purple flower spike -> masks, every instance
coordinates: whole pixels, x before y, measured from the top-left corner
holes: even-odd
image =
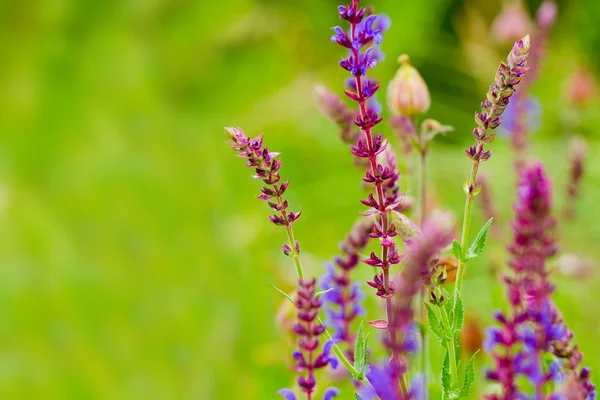
[[[518,198],[514,208],[516,216],[511,225],[514,233],[513,242],[507,247],[513,258],[508,262],[513,274],[505,278],[511,310],[505,314],[496,314],[500,326],[488,329],[485,347],[495,360],[495,368],[487,372],[487,379],[501,383],[502,393],[487,397],[492,400],[507,400],[517,398],[528,391],[517,387],[517,376],[525,376],[537,394],[548,393],[547,384],[561,381],[565,373],[570,386],[569,395],[580,393],[572,398],[585,399],[593,398],[594,387],[587,378],[582,379],[581,374],[584,370],[581,366],[582,355],[572,340],[572,336],[550,296],[555,288],[550,282],[545,260],[556,253],[553,229],[556,222],[550,213],[552,202],[550,182],[540,164],[535,164],[523,170],[518,191]],[[561,362],[544,369],[543,354],[552,353]],[[549,398],[560,398],[560,393],[555,392]]]
[[[288,211],[288,201],[282,198],[289,185],[289,181],[282,182],[279,172],[282,162],[276,159],[279,153],[269,152],[268,148],[263,146],[263,141],[262,136],[251,139],[239,128],[225,128],[227,135],[230,140],[228,143],[233,150],[237,152],[239,157],[247,160],[246,166],[254,169],[255,173],[252,178],[262,180],[265,185],[261,190],[261,193],[258,198],[267,202],[269,206],[275,213],[269,217],[269,220],[276,225],[285,227],[289,237],[292,241],[282,246],[282,252],[286,255],[291,257],[297,259],[299,252],[299,243],[293,239],[292,225],[300,216],[300,212]]]
[[[295,370],[302,374],[297,379],[298,384],[302,390],[310,399],[316,385],[315,370],[331,365],[333,369],[337,367],[338,360],[330,354],[334,345],[334,341],[328,341],[324,344],[321,352],[318,351],[320,341],[319,338],[326,328],[317,319],[321,305],[320,299],[315,296],[316,292],[316,280],[309,281],[299,280],[299,288],[295,304],[297,311],[298,322],[294,325],[293,330],[298,337],[298,344],[299,350],[293,352],[293,357],[296,362],[295,366]],[[291,393],[284,388],[280,394],[289,396]]]
[[[363,314],[362,302],[364,295],[356,283],[352,283],[350,274],[358,266],[360,259],[358,254],[367,246],[373,223],[373,218],[363,218],[355,224],[345,240],[339,245],[343,255],[335,258],[334,265],[328,264],[326,274],[321,278],[320,285],[323,290],[332,289],[321,297],[325,302],[324,306],[328,319],[328,326],[334,329],[333,337],[336,341],[346,343],[349,353],[353,353],[355,338],[350,332],[350,327],[356,317]]]

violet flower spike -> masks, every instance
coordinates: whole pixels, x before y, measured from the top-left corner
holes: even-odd
[[[497,313],[495,318],[501,326],[489,328],[485,346],[486,351],[490,352],[496,363],[495,368],[487,372],[487,379],[501,383],[502,393],[487,397],[493,400],[518,398],[522,393],[517,386],[517,377],[522,374],[531,382],[538,397],[548,392],[546,384],[552,381],[556,383],[562,379],[566,370],[571,381],[578,382],[575,386],[582,396],[576,398],[586,399],[591,398],[594,388],[587,378],[579,379],[584,369],[580,367],[582,356],[572,341],[573,336],[564,323],[562,317],[550,297],[554,289],[548,278],[549,273],[545,261],[556,252],[553,229],[556,221],[550,214],[552,203],[550,184],[541,165],[536,164],[523,171],[518,192],[518,200],[514,207],[516,216],[511,226],[514,232],[514,241],[508,248],[513,257],[509,263],[513,275],[505,278],[511,310],[508,314]],[[545,352],[567,360],[566,369],[560,364],[554,364],[547,370],[543,369],[542,357]]]
[[[328,318],[328,326],[334,329],[332,336],[337,343],[342,342],[346,343],[350,352],[354,349],[355,338],[350,332],[350,326],[357,316],[365,315],[362,303],[364,296],[357,282],[352,282],[350,273],[356,268],[360,261],[359,253],[367,246],[374,219],[365,217],[354,224],[346,239],[339,245],[343,255],[335,257],[333,265],[328,263],[326,273],[321,280],[320,285],[323,290],[332,290],[326,293],[320,298],[325,301],[324,308]]]
[[[300,248],[299,242],[295,240],[292,225],[300,216],[301,212],[288,211],[288,201],[282,198],[289,185],[289,181],[282,182],[279,172],[282,162],[276,158],[280,153],[269,152],[268,148],[263,146],[263,140],[262,136],[251,139],[239,128],[224,128],[230,140],[229,144],[232,149],[237,152],[239,157],[247,160],[245,165],[254,169],[255,173],[252,178],[262,180],[265,185],[261,190],[261,194],[257,198],[268,202],[269,207],[276,213],[268,217],[270,221],[276,225],[285,227],[288,239],[288,243],[283,244],[282,249],[283,253],[293,259],[296,268],[296,272],[299,279],[303,279],[303,273],[299,258]]]
[[[374,68],[377,63],[373,46],[363,50],[370,42],[381,43],[382,35],[376,23],[377,17],[372,15],[365,18],[365,9],[359,7],[359,0],[352,0],[351,5],[338,7],[340,17],[350,23],[350,33],[346,34],[342,29],[334,28],[336,35],[331,39],[349,50],[350,54],[340,62],[340,66],[349,71],[354,78],[355,91],[349,90],[345,92],[348,97],[358,103],[360,113],[354,122],[361,130],[357,143],[350,148],[355,157],[369,160],[369,169],[364,180],[372,185],[375,193],[371,193],[367,199],[361,202],[370,208],[364,215],[377,215],[377,220],[372,237],[380,239],[381,247],[381,256],[373,255],[364,262],[382,269],[374,280],[382,282],[377,294],[385,300],[388,323],[391,318],[391,298],[393,294],[390,283],[389,272],[391,265],[399,263],[401,258],[392,239],[397,234],[388,217],[388,212],[398,206],[397,202],[385,195],[384,185],[394,178],[394,171],[378,163],[377,156],[385,150],[387,143],[381,134],[375,134],[371,131],[382,119],[375,110],[368,108],[367,101],[379,90],[379,84],[365,77],[369,68]],[[390,339],[394,342],[396,335],[390,323]],[[394,361],[398,358],[398,354],[392,354]]]
[[[338,364],[338,359],[331,355],[334,343],[331,339],[325,342],[320,352],[317,351],[320,343],[319,337],[327,328],[319,322],[318,316],[322,301],[316,296],[316,280],[306,281],[300,279],[298,283],[299,287],[295,304],[297,311],[298,322],[294,325],[293,330],[298,337],[298,344],[299,350],[293,352],[295,362],[295,370],[302,374],[297,378],[297,382],[301,389],[307,396],[307,400],[311,400],[316,384],[315,371],[330,365],[335,369]],[[278,392],[286,399],[296,399],[291,389],[283,389]],[[330,399],[337,394],[337,389],[329,389],[324,399]]]

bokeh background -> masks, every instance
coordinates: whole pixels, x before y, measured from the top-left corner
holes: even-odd
[[[291,178],[290,203],[304,212],[295,227],[309,274],[319,275],[359,213],[361,172],[352,166],[349,150],[339,142],[336,129],[315,107],[312,90],[318,82],[340,92],[346,75],[337,65],[341,51],[329,41],[338,3],[332,0],[201,0],[0,1],[0,399],[268,399],[280,388],[294,383],[289,366],[290,339],[282,327],[286,312],[271,283],[292,291],[294,269],[278,250],[285,234],[266,220],[267,206],[255,198],[259,185],[226,145],[223,126],[242,126],[250,136],[264,132],[269,147],[283,154],[283,175]],[[386,83],[397,70],[396,56],[407,52],[430,86],[433,102],[428,116],[455,127],[456,132],[435,142],[429,162],[435,205],[454,211],[460,219],[463,201],[462,184],[470,164],[461,151],[471,140],[473,115],[508,47],[496,44],[490,36],[491,21],[501,8],[501,0],[373,0],[377,11],[385,11],[394,21],[382,48],[389,58],[373,72]],[[575,110],[566,99],[569,77],[582,65],[596,77],[600,71],[600,2],[594,0],[562,1],[541,76],[533,90],[543,108],[540,126],[531,136],[531,152],[546,163],[554,182],[557,213],[561,213],[568,174],[567,146],[574,132],[585,136],[589,143],[587,168],[574,222],[560,221],[561,251],[582,256],[593,266],[600,255],[600,164],[596,159],[600,145],[598,102],[594,97],[587,106]],[[600,284],[592,266],[584,279],[557,272],[554,277],[558,287],[556,298],[585,353],[585,362],[600,372],[598,305]],[[484,167],[500,215],[496,222],[507,236],[514,191],[513,157],[506,137],[493,143],[494,157]],[[501,305],[483,262],[472,264],[465,285],[466,311],[486,324],[493,309]],[[486,253],[502,264],[504,243],[500,240]],[[541,1],[529,0],[525,6],[534,11]],[[370,317],[381,312],[370,299]],[[362,269],[356,279],[366,279],[371,271]],[[478,212],[473,224],[483,224]],[[341,398],[354,398],[348,390]]]

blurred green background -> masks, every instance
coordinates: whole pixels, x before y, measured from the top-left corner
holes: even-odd
[[[360,171],[352,167],[350,152],[338,141],[336,128],[317,111],[311,90],[318,82],[340,91],[347,74],[336,65],[343,52],[329,41],[338,3],[332,0],[200,0],[4,1],[0,4],[0,399],[273,399],[276,389],[294,384],[289,365],[290,339],[276,321],[283,299],[269,285],[293,288],[293,267],[279,252],[284,232],[266,221],[267,206],[255,198],[259,185],[225,143],[224,126],[241,126],[252,136],[263,132],[269,148],[283,153],[283,175],[290,178],[289,202],[304,213],[295,227],[309,274],[319,275],[360,211]],[[408,53],[429,84],[434,102],[428,116],[456,127],[457,131],[435,143],[429,167],[437,205],[462,214],[462,183],[470,165],[461,150],[471,141],[472,117],[507,49],[488,40],[489,25],[501,7],[501,0],[374,0],[377,12],[387,12],[394,22],[382,46],[389,58],[373,72],[385,83],[395,74],[397,55]],[[532,152],[546,162],[555,182],[557,210],[562,210],[568,170],[566,147],[574,130],[589,139],[588,169],[574,222],[560,222],[561,249],[594,260],[600,256],[600,213],[595,200],[600,197],[599,122],[597,99],[581,112],[570,109],[565,100],[565,82],[579,64],[587,65],[596,75],[600,72],[600,3],[596,0],[563,1],[541,76],[533,91],[544,107],[541,128],[532,137]],[[600,284],[594,274],[583,281],[557,274],[557,299],[592,368],[600,370],[598,293]],[[507,139],[493,143],[494,157],[485,167],[500,214],[497,222],[507,234],[515,178]],[[484,262],[472,265],[464,286],[467,311],[487,321],[495,305]],[[487,253],[503,258],[502,242]],[[362,269],[356,278],[368,278],[371,271]],[[533,11],[541,2],[531,0],[527,6]],[[370,316],[375,319],[380,311],[371,306]],[[341,398],[353,398],[349,390]]]

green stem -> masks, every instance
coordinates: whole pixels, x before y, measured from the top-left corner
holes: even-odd
[[[426,160],[427,151],[426,148],[427,144],[423,142],[422,131],[419,134],[420,149],[419,153],[420,161],[419,182],[420,198],[420,205],[419,209],[420,225],[422,230],[427,213],[426,206],[427,201]],[[425,286],[421,285],[420,294],[419,308],[418,312],[420,316],[421,324],[421,339],[422,343],[421,354],[421,366],[423,374],[423,386],[427,388],[427,377],[429,372],[428,363],[428,350],[426,333],[426,310],[424,305],[426,293]],[[418,120],[413,116],[412,120],[414,127],[416,133]]]
[[[455,343],[453,339],[447,339],[446,342],[448,349],[450,361],[450,369],[452,382],[450,387],[457,387],[459,382],[458,381],[458,372],[456,350]],[[440,307],[443,321],[447,328],[446,330],[449,331],[451,330],[451,326],[448,314],[447,313],[445,307]]]
[[[476,182],[479,165],[479,161],[474,161],[469,179],[465,188],[466,195],[466,199],[464,211],[461,240],[461,245],[462,253],[466,255],[468,244],[474,194],[474,190],[476,186]],[[458,265],[455,289],[454,298],[453,309],[455,312],[458,296],[462,288],[462,284],[466,265],[466,263],[458,259]]]
[[[297,276],[299,279],[303,279],[303,271],[299,257],[299,253],[296,248],[296,242],[291,224],[287,224],[286,227],[286,231],[288,239],[288,243],[292,250],[291,256],[294,262],[296,270]]]
[[[352,375],[354,377],[359,375],[358,371],[354,368],[353,364],[346,358],[343,352],[339,347],[331,335],[328,330],[325,330],[325,334],[329,340],[333,341],[334,344],[333,347],[334,352],[337,356],[341,362]],[[371,389],[374,393],[375,391],[372,385],[366,376],[359,380]],[[324,325],[322,319],[319,317],[317,317],[319,323]]]

